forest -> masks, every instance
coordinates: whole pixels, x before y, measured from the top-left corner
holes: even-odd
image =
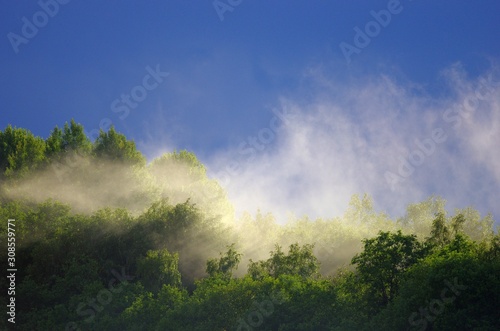
[[[112,127],[92,141],[86,135],[83,126],[72,120],[61,128],[56,126],[45,139],[34,135],[28,129],[9,126],[0,131],[0,227],[2,248],[0,252],[4,275],[0,280],[3,309],[9,304],[8,290],[11,281],[7,276],[9,219],[15,220],[15,323],[9,322],[5,311],[0,326],[4,330],[300,330],[500,330],[500,236],[492,215],[482,215],[471,205],[449,212],[444,198],[436,196],[405,206],[405,214],[395,220],[382,211],[377,211],[370,196],[362,193],[352,196],[344,214],[331,219],[292,217],[282,225],[271,213],[255,211],[237,217],[223,187],[207,175],[207,169],[193,153],[184,150],[168,152],[148,163],[133,141]]]

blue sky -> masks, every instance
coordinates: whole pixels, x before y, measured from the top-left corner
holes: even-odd
[[[499,219],[500,158],[497,147],[500,140],[499,106],[500,8],[499,1],[270,1],[92,1],[44,0],[37,2],[1,1],[0,28],[3,38],[0,49],[0,128],[10,124],[28,129],[45,138],[55,126],[74,118],[90,132],[111,124],[134,141],[149,159],[174,149],[187,149],[196,153],[212,174],[224,183],[238,211],[259,209],[276,213],[330,217],[344,212],[351,194],[367,192],[373,196],[377,207],[399,217],[407,204],[438,194],[448,200],[450,209],[471,205]],[[340,45],[344,43],[357,50],[346,57]],[[128,106],[121,95],[131,95]],[[150,71],[160,71],[155,80]]]

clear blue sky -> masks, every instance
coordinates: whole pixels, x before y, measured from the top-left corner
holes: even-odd
[[[399,215],[406,205],[437,193],[449,201],[450,208],[473,205],[483,213],[491,212],[499,219],[500,158],[497,147],[500,140],[499,105],[500,1],[270,1],[230,0],[210,1],[8,1],[2,0],[0,63],[0,129],[9,124],[30,129],[35,134],[46,138],[52,128],[73,118],[90,131],[112,121],[117,130],[134,139],[142,152],[150,159],[165,151],[184,148],[196,153],[213,174],[223,179],[238,210],[261,208],[266,211],[329,217],[343,212],[352,193],[369,193],[374,197],[377,208]],[[479,88],[486,90],[469,111],[462,111],[464,100],[478,94]],[[286,121],[272,119],[285,109],[293,113]]]

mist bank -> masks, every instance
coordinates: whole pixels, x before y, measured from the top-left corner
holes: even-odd
[[[414,297],[412,282],[423,283],[432,275],[459,271],[470,284],[480,284],[498,269],[499,235],[493,229],[494,219],[468,206],[447,214],[446,201],[436,195],[406,206],[404,215],[396,219],[377,209],[370,195],[351,195],[344,214],[331,218],[290,217],[285,221],[276,219],[275,214],[259,212],[237,216],[226,192],[216,180],[209,178],[205,167],[194,154],[187,151],[165,153],[148,164],[132,142],[112,128],[107,132],[101,131],[98,139],[92,143],[83,133],[83,127],[73,120],[61,130],[56,127],[47,139],[35,137],[26,129],[8,127],[0,133],[0,218],[15,220],[16,266],[22,266],[25,272],[16,274],[16,310],[20,329],[160,329],[195,330],[243,328],[256,321],[248,317],[251,306],[274,303],[277,314],[265,309],[267,329],[274,330],[284,325],[294,331],[300,324],[306,329],[318,329],[328,324],[343,330],[371,329],[372,320],[393,330],[392,323],[407,324],[390,304]],[[408,304],[417,308],[434,296],[433,290],[417,293],[421,298]],[[484,297],[484,290],[472,292],[467,302],[477,302],[476,297]],[[7,222],[0,222],[0,231],[8,233]],[[483,320],[472,312],[467,317],[474,321]],[[2,278],[0,287],[7,288],[9,279]],[[7,262],[7,250],[1,250],[0,257]],[[487,319],[493,321],[496,315],[488,310]],[[482,271],[470,275],[461,269]],[[315,314],[326,310],[332,312],[328,316]],[[397,296],[400,281],[404,296]],[[461,310],[459,305],[444,317]],[[417,317],[412,323],[426,321]],[[496,286],[495,281],[485,280],[489,284]]]
[[[360,251],[362,239],[373,237],[380,231],[401,231],[415,235],[422,240],[430,233],[433,221],[439,212],[445,215],[449,221],[460,214],[465,216],[465,232],[475,241],[487,240],[491,237],[494,221],[492,215],[483,215],[467,205],[448,213],[445,199],[435,196],[430,196],[422,201],[399,207],[405,211],[400,218],[392,218],[387,211],[377,209],[370,194],[343,196],[341,200],[347,200],[345,211],[337,217],[314,217],[289,215],[287,219],[279,218],[273,213],[258,210],[254,215],[248,212],[236,214],[226,191],[217,180],[209,178],[206,168],[193,153],[186,151],[164,153],[147,164],[144,157],[135,147],[135,143],[111,128],[108,132],[101,131],[99,138],[92,143],[83,133],[85,128],[72,121],[61,130],[56,127],[47,139],[35,138],[28,130],[9,127],[0,133],[0,139],[15,147],[2,149],[1,199],[5,202],[20,202],[34,208],[40,204],[56,202],[65,205],[73,214],[88,217],[97,217],[105,210],[123,210],[131,220],[139,220],[158,204],[174,206],[187,204],[195,209],[208,228],[205,235],[209,237],[210,229],[217,229],[217,245],[212,240],[198,241],[196,245],[183,245],[182,263],[192,263],[189,280],[204,275],[204,261],[233,243],[243,255],[242,268],[235,274],[244,275],[248,260],[262,260],[277,246],[288,247],[292,244],[313,245],[314,252],[321,263],[321,272],[325,275],[332,275],[339,268],[349,266],[351,257]],[[280,114],[288,114],[287,122],[292,119],[297,110],[289,109]],[[160,247],[173,238],[166,239],[156,238],[155,246]],[[117,222],[109,231],[120,233],[120,226]],[[292,199],[290,208],[301,205],[302,201]],[[36,239],[46,235],[41,227],[37,232]],[[248,194],[253,192],[253,183],[248,189]],[[325,197],[320,197],[318,203],[322,204]],[[186,238],[178,238],[179,245]],[[200,234],[205,230],[198,228]]]
[[[278,98],[265,120],[253,132],[230,139],[229,146],[203,158],[212,176],[219,178],[239,216],[246,211],[271,212],[284,223],[290,214],[314,219],[339,217],[346,211],[351,195],[367,193],[373,197],[375,208],[388,214],[393,218],[403,217],[407,205],[425,200],[432,195],[445,197],[450,214],[457,208],[473,206],[483,214],[491,213],[498,221],[500,188],[498,172],[500,160],[496,141],[500,141],[500,71],[497,62],[491,61],[489,66],[480,72],[469,70],[459,62],[442,69],[428,84],[416,84],[395,69],[388,69],[378,75],[356,75],[340,78],[334,65],[313,63],[301,73],[301,85],[294,93],[284,94]]]

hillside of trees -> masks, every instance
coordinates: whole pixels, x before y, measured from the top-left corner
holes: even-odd
[[[0,253],[5,275],[7,260],[7,219],[15,219],[16,257],[16,324],[9,323],[5,314],[0,323],[0,329],[13,330],[333,330],[500,330],[500,235],[491,215],[482,215],[470,205],[448,213],[444,198],[434,196],[407,206],[405,215],[397,219],[375,210],[369,195],[353,195],[344,215],[331,219],[294,218],[281,225],[273,216],[259,211],[236,218],[225,191],[216,180],[209,178],[205,167],[192,152],[182,151],[167,153],[149,163],[130,140],[112,128],[92,142],[86,137],[82,126],[73,120],[62,128],[55,127],[47,138],[36,137],[27,129],[9,126],[0,131],[0,224],[2,249]],[[0,281],[2,305],[7,306],[9,279],[4,276]]]

